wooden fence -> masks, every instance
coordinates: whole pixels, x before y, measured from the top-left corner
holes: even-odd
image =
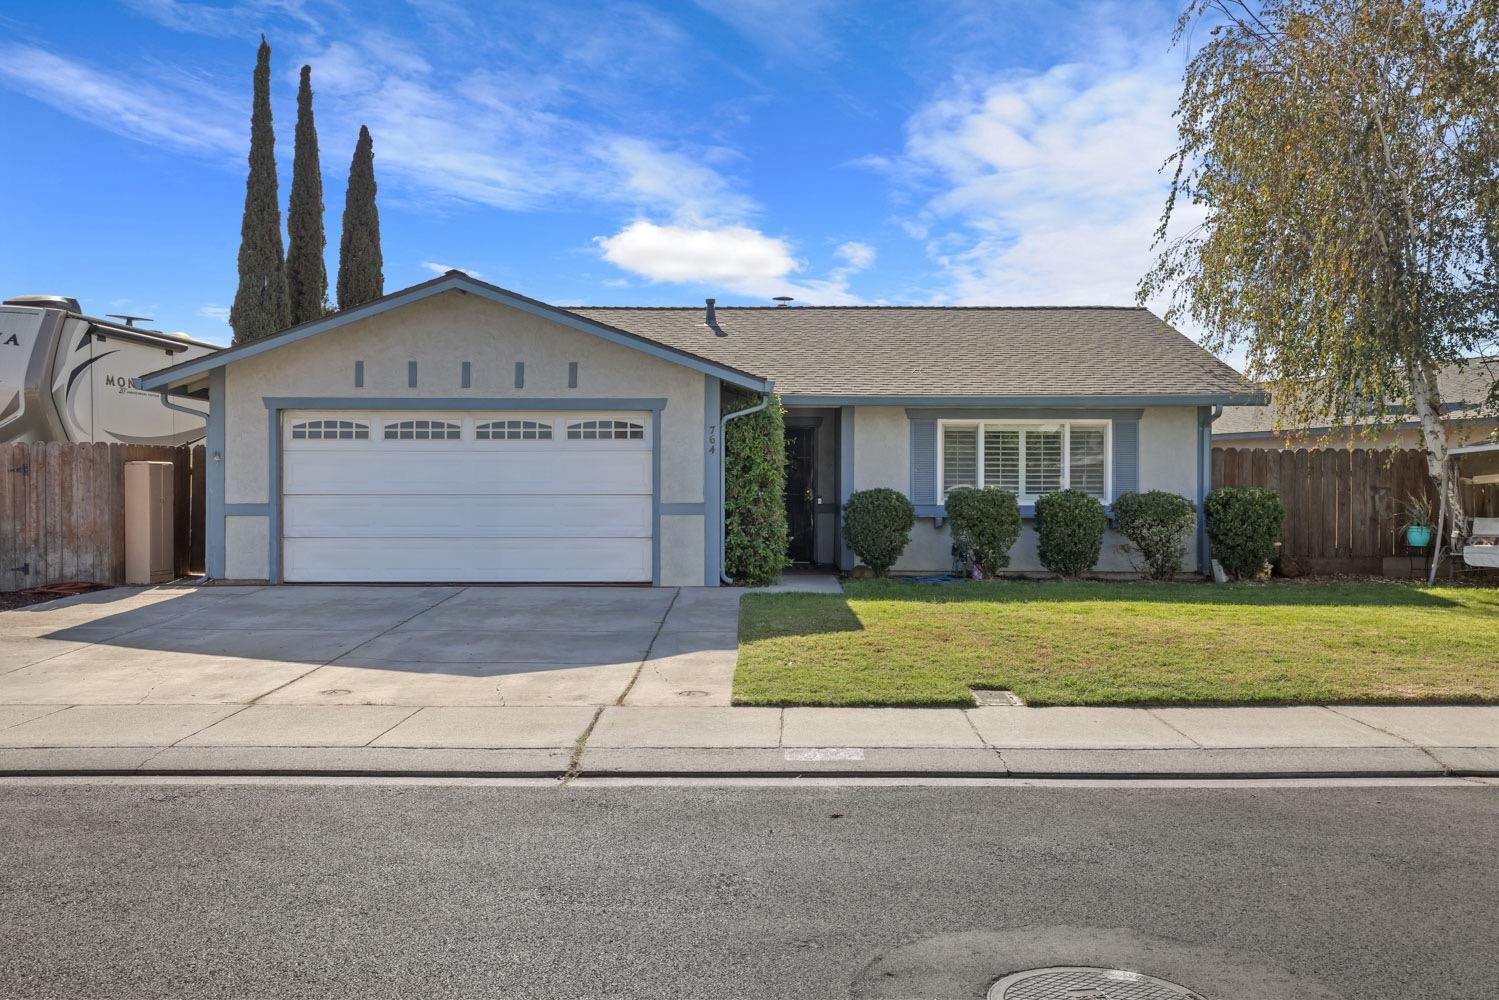
[[[1279,492],[1287,511],[1281,538],[1283,560],[1302,573],[1380,573],[1386,556],[1421,557],[1405,546],[1403,504],[1411,496],[1426,495],[1436,507],[1437,487],[1428,475],[1424,453],[1419,450],[1330,449],[1296,450],[1214,448],[1212,460],[1212,483],[1217,486],[1262,486]],[[1463,491],[1465,513],[1471,516],[1494,516],[1499,507],[1499,488],[1466,486]]]
[[[124,464],[131,460],[171,461],[174,465],[174,545],[176,574],[201,571],[203,542],[203,447],[53,443],[0,444],[0,588],[1,592],[78,579],[116,585],[124,582]]]

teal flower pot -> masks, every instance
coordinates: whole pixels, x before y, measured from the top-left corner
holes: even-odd
[[[1411,525],[1406,528],[1407,543],[1411,548],[1422,549],[1429,545],[1432,539],[1433,530],[1430,526]]]

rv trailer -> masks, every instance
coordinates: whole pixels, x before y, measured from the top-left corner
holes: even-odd
[[[18,296],[0,302],[0,443],[49,442],[98,442],[176,446],[204,438],[206,412],[196,415],[164,405],[159,395],[132,388],[133,378],[219,349],[181,334],[168,334],[131,325],[133,316],[118,322],[84,315],[76,299],[54,296]]]

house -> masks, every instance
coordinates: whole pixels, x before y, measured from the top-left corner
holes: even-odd
[[[1262,405],[1228,406],[1213,426],[1213,443],[1219,447],[1284,449],[1293,448],[1357,447],[1380,449],[1418,449],[1423,447],[1418,420],[1400,420],[1375,432],[1347,426],[1328,417],[1307,428],[1276,431],[1278,414],[1272,398]],[[1482,443],[1499,431],[1499,414],[1484,405],[1499,378],[1499,358],[1476,357],[1442,367],[1437,374],[1443,413],[1448,422],[1449,444],[1455,447]]]
[[[721,405],[775,390],[786,405],[794,557],[812,565],[854,566],[838,530],[840,506],[854,489],[892,486],[912,498],[920,519],[897,572],[946,572],[953,562],[942,497],[957,485],[1002,485],[1017,490],[1028,513],[1036,495],[1071,484],[1108,501],[1126,490],[1168,489],[1198,502],[1208,488],[1209,421],[1217,406],[1258,402],[1236,373],[1143,309],[801,307],[707,308],[559,308],[453,272],[260,340],[143,377],[142,388],[208,401],[207,566],[211,578],[270,581],[593,582],[717,585],[721,566]],[[1039,570],[1034,531],[1025,531],[1013,555],[1016,570]],[[1100,569],[1131,571],[1111,534]]]

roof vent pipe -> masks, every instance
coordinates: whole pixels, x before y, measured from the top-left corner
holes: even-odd
[[[705,324],[711,327],[715,326],[717,322],[716,311],[716,298],[706,298],[706,311]]]

